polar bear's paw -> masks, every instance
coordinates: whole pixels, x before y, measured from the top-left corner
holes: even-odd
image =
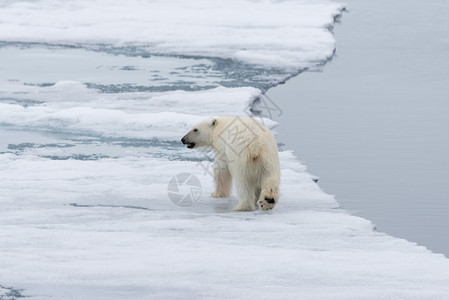
[[[258,200],[257,203],[260,209],[263,210],[269,210],[273,209],[276,204],[276,202],[274,198],[270,198],[266,197]]]
[[[254,204],[252,205],[247,205],[240,203],[236,206],[235,206],[233,210],[236,211],[251,211],[255,210]]]
[[[230,196],[230,195],[223,192],[215,191],[212,194],[211,192],[211,197],[214,198],[229,198]]]

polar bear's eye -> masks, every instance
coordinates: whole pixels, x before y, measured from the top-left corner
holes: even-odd
[[[198,129],[195,128],[193,131],[196,132],[198,132]]]

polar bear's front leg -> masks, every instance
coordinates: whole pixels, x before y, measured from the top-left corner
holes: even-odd
[[[227,198],[231,196],[232,188],[232,177],[230,172],[227,168],[225,169],[221,168],[216,165],[214,168],[214,176],[215,190],[211,195],[211,197],[218,198]]]

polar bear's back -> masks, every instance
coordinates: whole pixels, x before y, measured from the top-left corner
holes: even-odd
[[[215,136],[219,138],[223,144],[223,147],[229,160],[237,159],[241,164],[245,165],[245,161],[252,162],[258,161],[270,169],[279,169],[278,151],[276,142],[269,128],[255,118],[245,117],[221,117],[218,120]]]

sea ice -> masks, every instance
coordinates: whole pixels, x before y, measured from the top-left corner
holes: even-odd
[[[53,68],[41,76],[14,69],[14,62],[0,62],[0,118],[0,299],[9,299],[10,286],[33,299],[187,299],[191,298],[292,299],[445,299],[449,293],[449,262],[444,256],[431,253],[423,247],[374,231],[372,222],[350,215],[340,208],[334,197],[323,192],[291,151],[280,151],[282,175],[280,204],[273,211],[240,213],[231,211],[237,199],[212,199],[211,159],[209,153],[187,150],[178,140],[199,119],[222,115],[246,116],[256,100],[262,98],[262,90],[251,84],[255,77],[270,78],[270,69],[278,68],[291,75],[327,60],[334,52],[335,40],[327,28],[341,12],[342,5],[327,1],[125,1],[4,1],[0,3],[0,40],[11,60],[36,52],[71,58],[66,46],[73,46],[93,55],[88,70],[100,68],[105,60],[94,62],[100,52],[117,58],[156,55],[176,69],[186,67],[186,57],[214,65],[237,61],[255,71],[249,75],[242,69],[223,68],[218,81],[215,68],[204,71],[199,89],[186,89],[184,84],[168,78],[170,88],[163,91],[129,89],[135,84],[143,85],[143,79],[130,75],[127,87],[120,90],[98,87],[118,82],[89,77],[89,72],[70,79],[75,64],[67,64],[67,70]],[[182,208],[173,204],[167,195],[168,184],[174,176],[184,171],[195,175],[201,184],[201,195],[196,205]],[[230,77],[241,78],[240,84],[224,87]],[[265,117],[264,121],[272,129],[279,125]],[[130,68],[125,72],[139,72]]]

